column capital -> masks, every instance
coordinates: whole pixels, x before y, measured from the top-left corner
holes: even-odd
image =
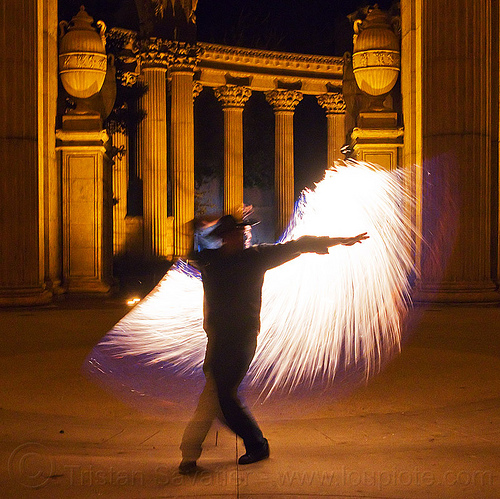
[[[319,105],[325,109],[327,115],[336,114],[344,114],[346,109],[346,105],[345,101],[341,92],[331,92],[323,94],[317,96],[317,100]]]
[[[198,62],[203,51],[203,49],[196,44],[167,40],[160,38],[150,38],[139,42],[141,66],[146,67],[163,67],[168,68],[173,71],[181,71],[183,70],[192,71]]]
[[[203,86],[200,82],[196,81],[193,81],[193,100],[197,98],[202,91],[204,87]]]
[[[222,104],[223,108],[243,108],[245,104],[250,97],[252,92],[249,88],[235,85],[223,85],[225,86],[218,87],[214,89],[214,93],[217,98]]]
[[[298,104],[303,98],[303,94],[296,90],[280,90],[277,89],[265,92],[265,96],[268,103],[272,105],[275,112],[282,111],[286,111],[293,112]]]

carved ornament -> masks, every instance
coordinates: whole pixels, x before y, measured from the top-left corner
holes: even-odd
[[[318,95],[317,98],[319,105],[325,109],[327,115],[334,114],[341,114],[345,113],[346,108],[346,104],[344,99],[342,93],[338,92],[329,93]]]
[[[341,75],[343,71],[344,62],[342,57],[336,57],[312,55],[243,48],[201,42],[197,44],[204,49],[201,60],[207,61],[229,63],[245,66],[270,67],[276,67],[293,71],[317,71],[329,73],[337,73]]]
[[[353,68],[356,69],[372,67],[380,67],[393,68],[399,70],[400,66],[400,52],[389,50],[372,50],[359,52],[353,54]]]
[[[107,64],[107,58],[106,54],[96,54],[74,53],[67,53],[59,56],[60,70],[62,72],[73,70],[86,69],[106,72]]]
[[[226,85],[214,89],[214,93],[218,100],[222,102],[223,108],[243,108],[245,104],[250,97],[252,92],[249,88],[233,85]]]
[[[112,28],[106,34],[107,44],[109,51],[113,53],[115,58],[116,76],[117,80],[122,86],[131,87],[136,83],[139,76],[139,49],[137,45],[137,33],[133,31],[121,28]]]
[[[61,29],[59,47],[59,73],[65,90],[73,97],[84,99],[92,96],[99,92],[103,85],[107,69],[107,57],[105,49],[105,41],[104,37],[105,27],[104,23],[100,21],[96,24],[100,27],[99,34],[92,26],[93,18],[87,14],[83,5],[78,14],[72,18],[70,24],[62,20],[60,24]]]
[[[298,104],[302,99],[304,95],[300,92],[295,90],[272,90],[265,93],[266,99],[268,103],[272,105],[275,112],[280,111],[288,111],[293,112]]]
[[[198,45],[185,42],[174,41],[157,38],[149,38],[151,39],[139,41],[141,64],[144,66],[167,67],[173,70],[193,70],[200,58],[202,50]]]
[[[193,81],[193,99],[196,99],[198,96],[202,91],[204,87],[203,86],[200,82],[196,81]]]

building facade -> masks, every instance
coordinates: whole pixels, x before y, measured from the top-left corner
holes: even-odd
[[[224,114],[224,212],[237,213],[243,202],[243,109],[252,93],[263,92],[275,115],[275,202],[277,234],[286,226],[293,207],[293,119],[295,108],[304,95],[314,95],[327,116],[328,163],[342,156],[340,149],[347,143],[356,157],[406,171],[407,184],[416,201],[410,212],[420,236],[413,247],[418,275],[414,296],[419,300],[447,302],[498,302],[498,132],[498,8],[492,0],[460,0],[460,7],[435,0],[401,1],[400,24],[391,31],[375,17],[370,27],[367,10],[359,19],[352,58],[317,56],[248,49],[196,42],[195,20],[196,2],[180,1],[181,11],[169,12],[165,4],[146,0],[136,1],[140,28],[137,32],[111,27],[105,37],[114,49],[98,101],[81,98],[90,111],[62,114],[59,82],[57,1],[31,0],[21,8],[6,5],[6,15],[2,20],[1,75],[2,123],[0,129],[1,178],[0,305],[47,303],[56,292],[108,292],[112,276],[112,256],[125,252],[130,245],[140,246],[145,257],[169,260],[186,255],[190,249],[190,223],[194,216],[194,99],[206,88],[212,89]],[[101,123],[113,94],[113,84],[133,86],[138,81],[148,88],[138,102],[146,114],[132,137],[119,129],[108,135]],[[401,105],[378,108],[375,98],[367,111],[357,106],[361,98],[359,73],[376,74],[400,77],[400,87],[380,89],[381,96],[400,94]],[[130,162],[134,162],[142,187],[142,217],[127,220],[126,193],[130,183]],[[110,146],[121,151],[111,162]]]

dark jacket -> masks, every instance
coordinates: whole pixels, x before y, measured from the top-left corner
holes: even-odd
[[[196,265],[202,273],[204,292],[204,328],[209,337],[219,334],[229,335],[237,330],[239,335],[246,335],[253,336],[257,335],[260,328],[260,317],[262,290],[264,275],[267,270],[280,265],[300,255],[302,249],[295,240],[281,244],[269,245],[263,244],[250,247],[232,255],[227,255],[220,249],[208,249],[196,254]]]

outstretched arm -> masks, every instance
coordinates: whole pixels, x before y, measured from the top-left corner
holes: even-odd
[[[327,254],[329,247],[341,244],[350,246],[358,242],[362,242],[369,237],[366,232],[353,237],[345,237],[333,238],[326,236],[303,236],[298,239],[274,245],[268,245],[264,244],[256,246],[258,252],[262,255],[265,267],[268,269],[278,266],[297,257],[302,253],[312,252],[320,254]]]
[[[366,232],[353,237],[338,237],[334,238],[326,236],[303,236],[296,241],[298,247],[301,252],[314,252],[320,254],[328,254],[328,248],[333,246],[340,245],[351,246],[359,242],[360,243],[369,238]]]

